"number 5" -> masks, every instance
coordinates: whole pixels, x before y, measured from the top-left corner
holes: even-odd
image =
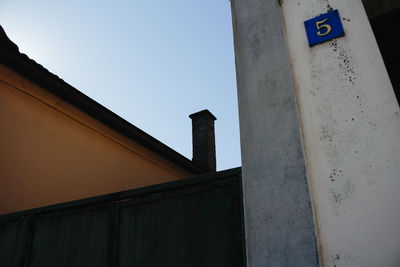
[[[318,36],[324,36],[330,33],[332,30],[331,26],[328,24],[321,24],[327,21],[329,19],[327,18],[321,21],[316,22],[317,29],[319,30],[317,33]],[[323,29],[321,28],[326,28],[326,31],[323,33],[322,34],[320,30]]]

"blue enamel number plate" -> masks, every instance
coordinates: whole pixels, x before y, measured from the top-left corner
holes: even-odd
[[[345,35],[339,14],[337,9],[329,12],[304,22],[307,36],[310,47],[317,44]]]

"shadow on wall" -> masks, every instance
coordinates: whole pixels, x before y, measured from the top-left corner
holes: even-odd
[[[369,18],[386,67],[392,84],[399,104],[400,100],[400,28],[400,1],[396,0],[363,0],[364,5]]]

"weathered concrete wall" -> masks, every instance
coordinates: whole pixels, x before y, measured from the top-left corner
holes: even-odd
[[[0,136],[0,214],[115,192],[179,179],[193,175],[183,169],[116,132],[79,110],[0,64],[0,121],[1,125]]]
[[[257,0],[232,0],[232,7],[238,92],[242,158],[246,240],[248,267],[261,266],[318,266],[318,261],[310,197],[308,189],[306,173],[293,88],[278,4],[276,0],[261,1]]]
[[[324,266],[386,266],[400,266],[400,122],[399,107],[366,15],[361,0],[284,0],[281,7],[285,28],[285,34],[287,41],[300,114],[304,144],[315,215],[317,224],[320,259]],[[346,36],[309,48],[303,22],[331,9],[339,9]]]

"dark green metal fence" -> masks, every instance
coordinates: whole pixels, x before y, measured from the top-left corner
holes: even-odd
[[[191,178],[179,181],[87,199],[6,215],[0,216],[0,266],[8,267],[19,266],[64,267],[141,266],[170,266],[179,267],[212,266],[225,267],[244,266],[244,249],[241,200],[240,193],[241,175],[240,168],[223,172]]]

